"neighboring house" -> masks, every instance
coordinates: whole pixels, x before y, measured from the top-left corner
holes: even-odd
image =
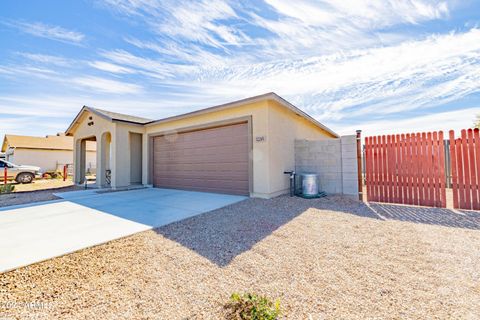
[[[256,197],[269,198],[288,192],[289,180],[283,171],[295,169],[294,143],[295,139],[321,139],[338,138],[338,135],[301,110],[274,93],[266,94],[155,121],[147,119],[110,112],[84,106],[68,128],[66,134],[75,138],[75,183],[82,183],[85,175],[85,167],[77,164],[84,163],[86,141],[97,141],[97,183],[98,187],[109,185],[110,178],[107,173],[111,173],[111,188],[118,188],[138,184],[149,186],[246,195]]]
[[[73,164],[73,138],[60,134],[55,136],[49,135],[45,137],[40,137],[13,135],[7,134],[4,138],[1,151],[5,153],[5,160],[9,161],[15,164],[31,165],[40,167],[44,171],[50,171],[61,170],[64,165]],[[96,145],[93,143],[89,143],[86,154],[86,165],[87,169],[95,169],[96,165]]]

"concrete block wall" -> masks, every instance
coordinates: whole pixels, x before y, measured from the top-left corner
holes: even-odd
[[[342,194],[354,196],[358,196],[357,164],[356,145],[356,135],[349,135],[336,139],[314,140],[295,140],[295,171],[298,173],[317,173],[319,176],[319,189],[330,194]]]

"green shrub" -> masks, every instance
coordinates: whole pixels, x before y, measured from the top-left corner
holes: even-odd
[[[255,294],[247,293],[243,294],[233,293],[230,298],[230,302],[225,307],[228,311],[227,319],[234,320],[273,320],[277,319],[280,313],[280,304],[279,300],[272,302],[267,297],[259,296]]]
[[[13,184],[1,184],[0,187],[0,194],[7,194],[13,192],[13,191],[15,187]]]

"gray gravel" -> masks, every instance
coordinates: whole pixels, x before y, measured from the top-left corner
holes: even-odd
[[[480,307],[480,231],[471,229],[395,220],[384,220],[363,204],[340,197],[310,200],[282,196],[271,200],[251,199],[151,231],[143,233],[0,275],[0,316],[78,319],[221,319],[225,315],[223,307],[232,292],[252,291],[280,300],[284,319],[432,319],[478,319]],[[43,302],[38,308],[26,308],[24,302]]]
[[[80,190],[83,188],[80,186],[68,186],[70,187],[55,188],[46,190],[32,191],[16,192],[8,194],[0,194],[0,207],[4,207],[8,206],[25,204],[58,199],[53,193],[65,192],[68,191]]]

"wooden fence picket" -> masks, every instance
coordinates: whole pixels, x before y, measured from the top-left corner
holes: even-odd
[[[449,133],[451,158],[452,178],[453,202],[454,208],[472,210],[480,210],[480,192],[479,188],[480,180],[480,135],[478,129],[470,129],[466,130],[461,130],[461,136],[457,140],[453,131]]]
[[[468,142],[467,133],[466,129],[461,131],[462,141],[462,152],[463,160],[464,176],[463,176],[465,183],[464,181],[465,194],[464,205],[466,206],[471,203],[470,182],[470,170],[468,152]]]
[[[476,171],[475,164],[476,166],[475,155],[475,147],[473,137],[473,131],[474,130],[470,129],[467,131],[468,145],[468,149],[469,167],[470,175],[469,179],[470,183],[469,188],[469,192],[471,195],[471,206],[472,210],[476,205],[478,203],[478,199],[475,186],[476,186],[477,182],[476,181]]]
[[[426,155],[427,146],[426,141],[426,134],[425,132],[421,134],[420,143],[421,162],[420,167],[421,175],[420,192],[419,196],[424,199],[425,203],[429,204],[428,191],[428,174],[427,170],[428,164],[428,159]]]
[[[374,202],[383,202],[430,206],[445,207],[446,203],[445,190],[440,190],[445,188],[445,163],[443,139],[443,132],[422,133],[374,136],[365,138],[365,159],[367,200]]]
[[[443,170],[439,170],[439,180],[440,186],[439,184],[440,192],[440,205],[445,204],[446,204],[447,200],[446,199],[446,181],[445,170],[446,166],[445,159],[445,144],[444,135],[442,131],[440,131],[439,134],[439,138],[438,142],[439,146],[439,166],[444,169]]]
[[[474,204],[473,207],[474,210],[480,210],[480,131],[477,127],[474,131],[474,146],[475,154],[476,176],[475,191],[477,194],[477,203]]]
[[[458,188],[457,167],[457,149],[455,143],[455,132],[451,129],[449,133],[450,141],[450,159],[452,171],[452,185],[453,201],[453,205],[454,209],[459,207],[458,196]]]
[[[462,139],[457,139],[455,142],[456,146],[457,166],[458,187],[459,193],[459,204],[458,208],[461,208],[466,204],[465,195],[464,173],[462,153]]]
[[[480,210],[480,129],[475,129],[461,130],[460,138],[455,138],[455,132],[450,129],[448,137],[450,143],[447,151],[446,149],[443,131],[375,136],[365,138],[365,172],[367,200],[374,202],[382,202],[439,207],[446,207],[447,197],[447,186],[452,186],[454,208],[472,210]],[[449,165],[452,181],[447,183],[445,172]],[[449,163],[445,163],[448,158]]]

